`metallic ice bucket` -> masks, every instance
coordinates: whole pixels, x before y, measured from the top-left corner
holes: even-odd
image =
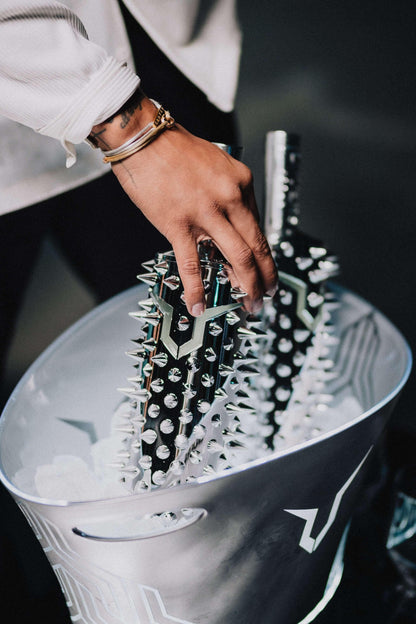
[[[342,305],[333,313],[334,333],[341,339],[333,355],[338,376],[323,390],[334,395],[334,408],[352,397],[363,407],[359,416],[334,418],[334,428],[296,446],[213,476],[204,476],[189,484],[129,496],[77,502],[69,500],[44,500],[36,494],[30,479],[37,466],[49,462],[58,454],[78,455],[88,461],[90,443],[108,436],[110,419],[121,398],[115,389],[131,374],[129,359],[122,353],[136,327],[128,314],[147,291],[142,287],[133,288],[94,310],[60,337],[30,368],[13,393],[0,420],[0,477],[22,510],[41,543],[63,589],[73,621],[83,624],[162,624],[170,622],[186,624],[305,624],[313,621],[333,595],[342,577],[343,553],[349,522],[364,476],[366,463],[409,373],[411,358],[406,341],[390,322],[374,308],[351,292],[332,286]],[[28,486],[16,485],[15,474],[25,468]]]

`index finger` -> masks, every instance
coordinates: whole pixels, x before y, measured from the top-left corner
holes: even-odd
[[[184,237],[174,242],[173,249],[184,289],[184,298],[189,313],[193,316],[200,316],[205,310],[205,295],[202,281],[200,261],[196,241],[191,237]]]

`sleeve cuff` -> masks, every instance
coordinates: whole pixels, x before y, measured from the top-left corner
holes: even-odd
[[[67,158],[65,166],[70,167],[76,162],[76,153],[75,144],[83,142],[90,132],[92,127],[108,118],[123,105],[140,85],[140,78],[129,68],[124,64],[109,56],[102,66],[92,77],[88,83],[56,118],[38,130],[40,134],[47,135],[60,141],[66,151]]]

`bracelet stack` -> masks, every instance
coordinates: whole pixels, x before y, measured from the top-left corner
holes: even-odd
[[[167,129],[172,128],[175,122],[174,118],[161,105],[157,105],[157,112],[153,121],[146,125],[141,131],[117,148],[103,152],[104,155],[103,162],[108,163],[118,162],[139,151],[148,145],[160,134]]]

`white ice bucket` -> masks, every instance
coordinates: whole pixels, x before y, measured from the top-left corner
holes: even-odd
[[[341,304],[333,318],[335,334],[341,339],[333,355],[338,376],[326,390],[334,395],[334,428],[296,446],[183,486],[127,496],[109,497],[82,501],[42,499],[36,492],[33,476],[40,465],[51,463],[57,455],[76,455],[90,464],[90,444],[109,435],[109,422],[121,398],[116,390],[131,373],[131,365],[124,353],[136,328],[128,314],[145,295],[143,287],[132,288],[92,311],[53,343],[29,369],[10,398],[0,422],[0,477],[22,510],[41,543],[64,592],[72,620],[84,624],[162,624],[170,622],[189,624],[305,624],[313,621],[334,593],[342,575],[343,552],[349,523],[371,453],[393,409],[397,397],[409,374],[412,359],[406,342],[394,326],[368,303],[346,290],[333,286]],[[349,399],[362,406],[360,413],[344,414]],[[337,415],[337,405],[343,405],[343,414]]]

